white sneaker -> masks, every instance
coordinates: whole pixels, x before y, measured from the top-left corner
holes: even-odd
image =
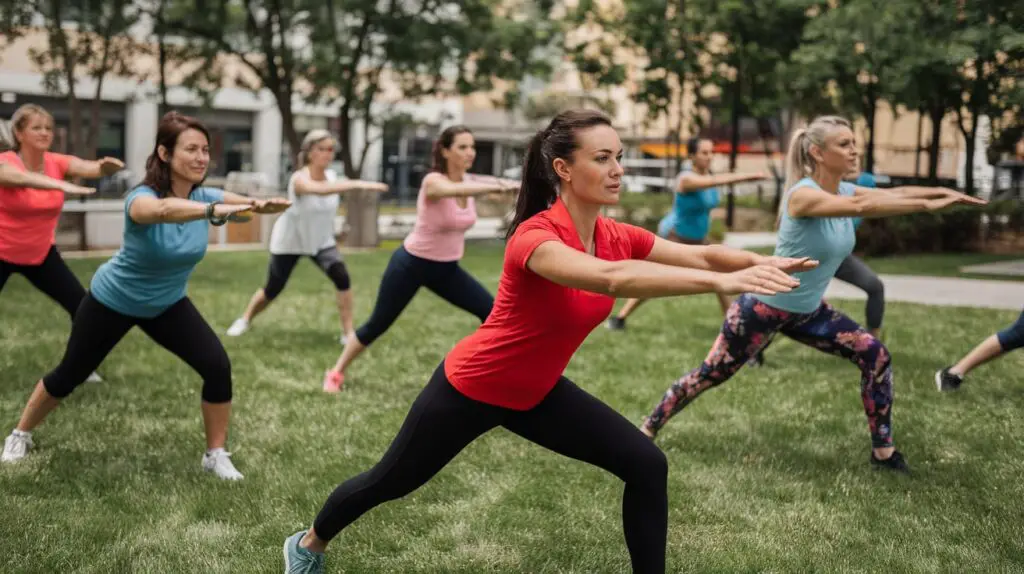
[[[339,340],[340,344],[343,346],[347,345],[347,343],[348,339],[345,333],[341,333]]]
[[[204,471],[212,472],[219,478],[226,480],[240,480],[244,478],[242,474],[236,469],[230,459],[231,453],[227,452],[222,448],[218,448],[205,453],[202,460],[202,467]]]
[[[13,432],[5,440],[3,452],[0,456],[0,461],[5,462],[15,462],[25,457],[30,449],[34,446],[30,433],[17,433]]]
[[[102,377],[95,372],[92,372],[88,377],[85,382],[92,383],[99,383],[103,381]]]
[[[249,328],[249,322],[243,318],[239,318],[234,321],[227,331],[228,336],[236,337],[241,335],[246,332]]]

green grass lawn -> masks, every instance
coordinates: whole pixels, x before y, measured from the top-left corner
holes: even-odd
[[[235,407],[230,449],[246,480],[228,484],[198,470],[203,444],[199,405],[200,380],[188,367],[134,330],[99,369],[106,382],[81,387],[34,433],[38,449],[18,465],[0,466],[0,572],[161,573],[281,572],[281,541],[310,522],[335,484],[373,465],[391,441],[411,403],[447,350],[475,327],[475,319],[423,291],[391,330],[351,369],[344,393],[331,397],[320,392],[320,377],[339,352],[337,318],[329,283],[311,264],[301,263],[283,295],[244,338],[224,340],[234,366]],[[896,369],[896,441],[916,473],[909,477],[875,473],[868,467],[869,443],[854,366],[782,339],[770,349],[767,368],[745,370],[722,388],[714,389],[669,423],[658,439],[670,462],[670,572],[1010,572],[1024,569],[1024,379],[1024,352],[982,368],[959,394],[938,394],[931,373],[1016,317],[1014,313],[986,310],[944,309],[894,303],[888,307],[887,338]],[[628,572],[620,519],[621,482],[602,471],[555,455],[500,429],[471,445],[428,485],[410,496],[370,512],[343,533],[329,551],[328,572],[573,572]],[[702,360],[721,322],[712,296],[652,301],[633,318],[626,333],[595,330],[566,370],[569,377],[638,423],[672,380]],[[67,317],[17,275],[0,296],[0,424],[4,435],[14,425],[33,383],[60,360],[68,332]],[[190,294],[217,332],[223,332],[264,279],[267,256],[261,252],[210,254],[193,276]],[[389,252],[350,255],[359,319],[367,317]],[[478,246],[471,249],[465,265],[493,291],[500,273],[500,249]],[[101,260],[70,262],[85,281]],[[860,320],[862,303],[839,303]]]

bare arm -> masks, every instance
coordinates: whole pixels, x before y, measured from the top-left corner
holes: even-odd
[[[427,199],[434,200],[450,197],[470,197],[503,191],[508,187],[500,183],[497,179],[493,182],[473,180],[454,182],[439,174],[430,174],[425,181],[425,191]]]
[[[129,217],[138,224],[178,223],[201,220],[207,218],[208,203],[173,197],[158,198],[150,195],[143,195],[135,196],[129,208]],[[225,202],[214,206],[214,217],[226,217],[251,209],[250,204],[230,204]]]
[[[859,186],[855,186],[855,191],[856,195],[868,195],[882,193],[898,196],[925,199],[939,199],[954,196],[970,197],[951,189],[939,187],[911,186],[902,186],[891,188],[868,188]]]
[[[95,193],[95,189],[76,185],[41,174],[24,172],[5,163],[0,163],[0,187],[24,187],[36,189],[61,191],[68,194],[85,195]]]
[[[535,248],[526,264],[531,271],[557,284],[616,297],[638,297],[647,298],[715,292],[731,293],[750,292],[766,294],[788,291],[797,285],[798,281],[777,269],[769,267],[754,267],[735,274],[723,274],[705,270],[677,267],[639,260],[606,261],[576,250],[556,241],[547,241]]]
[[[688,172],[680,178],[677,192],[686,193],[698,191],[712,187],[759,180],[768,178],[769,176],[763,173],[743,174],[730,174],[700,175],[692,172]]]
[[[717,245],[707,246],[690,245],[677,243],[656,236],[653,247],[646,261],[679,267],[683,267],[721,272],[731,272],[758,264],[761,256],[755,253],[739,250]]]
[[[819,262],[804,258],[790,258],[767,256],[719,245],[699,246],[680,244],[656,237],[654,245],[646,261],[679,267],[685,267],[727,273],[741,270],[760,265],[769,265],[788,272],[806,271],[817,266]]]
[[[384,192],[388,191],[388,186],[382,183],[362,180],[317,181],[312,180],[307,177],[296,177],[293,188],[296,194],[302,195],[306,194],[315,195],[329,195],[361,190]]]
[[[67,174],[72,178],[95,179],[112,175],[124,168],[124,164],[119,160],[113,158],[105,157],[95,161],[82,159],[77,157],[72,157],[68,167]]]
[[[793,217],[880,217],[926,211],[932,208],[932,203],[940,200],[935,200],[884,193],[865,193],[852,196],[837,195],[808,187],[802,187],[791,192],[788,202],[788,214]]]

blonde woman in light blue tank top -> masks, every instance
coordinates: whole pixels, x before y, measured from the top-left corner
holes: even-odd
[[[792,291],[771,296],[743,294],[730,306],[721,333],[702,365],[674,382],[641,427],[652,439],[668,420],[707,389],[727,381],[779,331],[796,341],[854,362],[861,371],[861,393],[872,441],[871,466],[908,473],[908,465],[893,443],[891,421],[893,395],[891,359],[887,348],[869,332],[822,300],[824,293],[841,262],[851,253],[855,242],[853,217],[880,217],[941,209],[957,203],[978,205],[986,203],[949,189],[911,186],[885,189],[859,187],[842,180],[844,175],[858,168],[858,149],[848,120],[832,116],[817,117],[806,129],[796,131],[792,139],[787,162],[787,190],[782,201],[776,257],[809,257],[820,262],[816,268],[794,274],[801,284]]]

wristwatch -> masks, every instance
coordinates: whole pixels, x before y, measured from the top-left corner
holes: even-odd
[[[208,203],[206,210],[206,217],[209,221],[211,225],[217,226],[221,226],[227,223],[228,220],[227,217],[216,217],[214,214],[215,206],[221,203],[220,201],[215,201]]]

